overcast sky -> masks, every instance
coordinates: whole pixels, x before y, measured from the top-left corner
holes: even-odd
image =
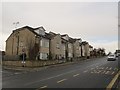
[[[34,27],[38,27],[43,26],[46,30],[47,32],[52,31],[56,33],[64,34],[68,34],[71,37],[76,38],[80,38],[84,41],[85,40],[87,41],[96,48],[100,47],[104,47],[106,50],[106,52],[110,52],[109,51],[113,52],[117,49],[118,45],[117,43],[118,41],[118,3],[116,2],[31,2],[18,2],[5,2],[3,3],[2,4],[2,32],[1,31],[0,34],[2,33],[2,39],[2,43],[4,43],[1,47],[0,45],[0,50],[5,50],[5,41],[15,28],[16,27],[12,24],[15,22],[17,22],[19,21],[20,23],[17,28],[28,25],[29,26]]]

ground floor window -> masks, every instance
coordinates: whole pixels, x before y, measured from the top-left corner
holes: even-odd
[[[73,57],[72,53],[68,53],[68,57]]]
[[[45,60],[49,59],[48,58],[48,53],[40,53],[40,59]]]

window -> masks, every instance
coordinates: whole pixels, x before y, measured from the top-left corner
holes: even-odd
[[[48,53],[40,53],[40,59],[45,60],[49,59],[48,58]]]
[[[45,35],[45,31],[41,28],[38,29],[34,31],[36,32],[36,33],[40,35]]]
[[[58,42],[56,45],[57,50],[58,49],[60,49],[60,46]]]
[[[72,53],[68,53],[68,56],[71,57],[72,57]]]
[[[40,44],[40,46],[43,46],[43,41],[41,39]]]
[[[45,43],[45,47],[49,47],[49,41],[46,40]]]
[[[40,46],[45,47],[49,47],[49,40],[43,39],[42,39],[40,43]]]
[[[63,43],[62,47],[65,52],[65,45]]]
[[[68,44],[68,48],[72,48],[72,45],[70,44]]]

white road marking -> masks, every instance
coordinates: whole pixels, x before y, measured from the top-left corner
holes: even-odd
[[[88,72],[88,70],[85,70],[84,73]]]
[[[110,67],[109,70],[112,70],[112,67]]]
[[[97,71],[95,70],[92,71],[95,73],[97,73]]]
[[[101,73],[104,74],[106,71],[105,70]]]
[[[101,71],[100,69],[97,73],[99,74]]]
[[[95,72],[90,72],[93,73]]]
[[[68,79],[63,79],[56,82],[59,83],[60,83]]]
[[[24,85],[28,85],[36,83],[47,80],[51,79],[62,76],[67,74],[72,73],[81,69],[80,66],[77,66],[75,67],[79,69],[72,70],[64,73],[59,74],[55,76],[50,77],[43,79],[42,79],[38,81],[30,82]],[[101,63],[102,64],[100,65],[101,64],[99,63],[98,63],[85,67],[87,68],[97,65],[99,65],[99,66],[103,65],[104,63],[105,62]]]
[[[115,72],[114,71],[110,74],[113,75]]]
[[[106,74],[107,74],[111,71],[106,71],[105,75]]]
[[[73,75],[73,77],[75,77],[79,75],[80,74],[77,74]]]
[[[16,74],[21,74],[19,73],[13,73]]]
[[[98,68],[103,70],[105,68],[103,67]]]
[[[105,68],[108,69],[108,67]]]
[[[48,86],[41,86],[43,87],[39,87],[42,88],[46,88]]]

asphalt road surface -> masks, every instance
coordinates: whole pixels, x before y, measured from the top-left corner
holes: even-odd
[[[118,72],[118,59],[115,61],[107,61],[107,59],[106,57],[102,57],[102,58],[93,59],[89,59],[85,61],[82,61],[75,63],[67,65],[52,67],[36,71],[28,72],[23,72],[9,71],[3,70],[2,79],[3,85],[2,83],[3,88],[33,88],[33,90],[37,90],[45,88],[106,88],[110,83],[116,75]]]

